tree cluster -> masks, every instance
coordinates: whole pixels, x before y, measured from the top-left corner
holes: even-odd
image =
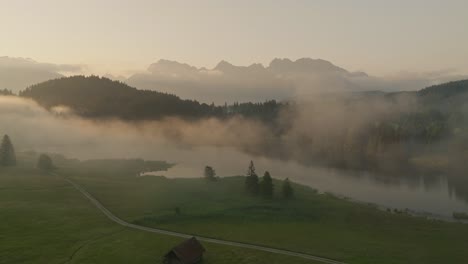
[[[14,94],[11,90],[5,89],[1,90],[0,88],[0,96],[13,96]]]
[[[245,180],[245,188],[248,193],[255,196],[261,195],[263,197],[269,199],[274,196],[274,187],[273,180],[269,172],[266,170],[261,180],[261,181],[256,173],[255,164],[251,161],[248,168],[247,173]],[[293,189],[289,180],[290,179],[286,179],[283,183],[282,190],[282,194],[283,198],[288,199],[293,198]]]

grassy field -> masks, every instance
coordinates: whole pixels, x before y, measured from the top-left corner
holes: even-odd
[[[162,177],[136,177],[138,168],[130,166],[123,166],[121,161],[114,166],[107,161],[101,167],[97,161],[68,166],[59,170],[60,174],[71,178],[83,186],[117,216],[133,223],[172,230],[213,237],[246,242],[293,250],[345,261],[349,263],[426,263],[468,263],[468,225],[448,223],[381,211],[369,205],[354,203],[328,195],[318,194],[313,190],[303,186],[295,185],[296,195],[295,200],[287,201],[277,198],[270,200],[248,196],[243,192],[243,177],[224,178],[216,182],[207,182],[202,179],[166,179]],[[181,214],[175,214],[175,207],[180,208]],[[275,182],[276,187],[281,183]]]
[[[44,174],[33,168],[33,163],[29,160],[20,160],[20,166],[13,168],[0,168],[0,263],[154,263],[160,263],[162,256],[173,246],[180,242],[181,239],[124,228],[109,220],[78,192],[60,177]],[[316,263],[300,259],[256,251],[204,243],[207,250],[203,263],[226,263],[231,264],[246,263],[259,264],[278,263]]]

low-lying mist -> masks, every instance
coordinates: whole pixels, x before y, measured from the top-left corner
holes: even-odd
[[[97,121],[84,119],[73,114],[73,110],[59,105],[48,112],[33,101],[13,96],[0,96],[0,133],[10,135],[17,151],[33,151],[63,154],[70,158],[86,159],[121,158],[139,158],[165,161],[178,164],[165,175],[171,177],[202,177],[204,166],[211,165],[220,176],[244,175],[249,161],[253,159],[260,175],[267,169],[276,178],[283,179],[289,177],[295,181],[309,185],[322,191],[329,191],[364,201],[369,201],[386,206],[426,211],[449,216],[454,211],[464,210],[466,204],[459,200],[453,200],[453,196],[463,199],[468,196],[467,180],[462,177],[432,178],[416,176],[409,168],[412,160],[416,160],[424,166],[441,164],[446,167],[453,167],[449,160],[457,154],[445,150],[454,140],[436,140],[430,144],[402,138],[404,133],[395,133],[395,124],[389,121],[401,120],[401,116],[419,112],[421,107],[415,95],[402,95],[390,99],[380,96],[363,97],[349,96],[343,97],[331,96],[305,102],[292,102],[284,109],[274,124],[241,117],[222,119],[211,118],[194,121],[189,121],[178,118],[167,118],[159,121],[131,122],[116,120]],[[382,176],[380,172],[388,172],[391,177]],[[357,170],[335,170],[334,167]],[[376,171],[362,174],[359,170]]]
[[[155,121],[126,122],[118,120],[110,120],[100,121],[84,119],[73,115],[73,109],[61,106],[54,107],[50,112],[42,108],[33,101],[11,96],[0,97],[0,133],[10,134],[19,149],[62,153],[68,156],[82,159],[95,158],[157,158],[165,160],[170,159],[176,150],[190,150],[195,148],[220,147],[230,148],[253,155],[286,160],[294,160],[306,164],[314,164],[364,169],[370,166],[377,156],[385,156],[382,160],[398,162],[406,157],[406,152],[401,150],[401,146],[392,142],[383,145],[382,133],[376,131],[384,121],[393,119],[404,113],[416,111],[418,104],[413,95],[402,95],[388,100],[381,96],[371,96],[364,99],[359,96],[326,96],[306,101],[293,102],[283,109],[273,124],[265,123],[254,119],[237,116],[226,119],[207,118],[196,121],[189,121],[173,117]]]
[[[188,149],[206,146],[223,147],[245,146],[257,142],[261,142],[264,135],[268,133],[267,128],[261,123],[241,118],[234,118],[222,121],[214,118],[205,119],[196,122],[173,118],[169,118],[159,121],[136,122],[128,123],[118,120],[94,121],[81,118],[73,115],[73,110],[62,106],[55,107],[50,112],[37,105],[34,101],[12,96],[1,96],[0,101],[0,133],[9,134],[15,142],[15,146],[21,150],[32,150],[63,153],[79,159],[98,158],[153,158],[157,156],[169,156],[173,148]]]

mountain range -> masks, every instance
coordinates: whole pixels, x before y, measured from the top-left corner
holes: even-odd
[[[280,100],[306,97],[326,93],[372,91],[392,91],[417,90],[428,86],[468,77],[450,72],[436,72],[412,74],[408,73],[403,73],[389,77],[375,77],[361,71],[349,71],[328,61],[320,59],[303,58],[295,60],[275,58],[267,66],[257,63],[246,66],[237,66],[223,60],[211,69],[203,67],[195,67],[188,64],[162,59],[152,64],[144,71],[132,75],[127,78],[120,76],[105,75],[105,77],[123,82],[138,89],[158,91],[177,95],[185,99],[193,99],[201,102],[221,104],[239,102],[262,102],[266,100]],[[44,81],[70,75],[81,74],[83,67],[79,65],[69,65],[42,63],[29,59],[5,57],[0,57],[0,89],[7,89],[17,92],[31,85]]]
[[[416,90],[429,86],[466,77],[457,75],[442,73],[412,74],[408,73],[387,78],[371,76],[362,71],[352,72],[338,66],[328,61],[320,59],[303,58],[296,60],[275,58],[267,66],[257,63],[246,66],[236,66],[226,61],[221,61],[213,69],[199,68],[186,64],[168,60],[161,60],[149,66],[147,71],[130,76],[125,82],[132,86],[142,89],[148,89],[177,94],[183,98],[189,98],[208,103],[214,102],[220,104],[224,102],[278,100],[300,98],[326,93],[374,91],[393,91]]]

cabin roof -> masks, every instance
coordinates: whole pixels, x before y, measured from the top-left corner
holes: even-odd
[[[173,253],[184,263],[194,263],[201,258],[202,255],[205,251],[205,249],[198,240],[194,237],[193,237],[189,239],[176,246],[164,256],[168,257],[171,253]]]

